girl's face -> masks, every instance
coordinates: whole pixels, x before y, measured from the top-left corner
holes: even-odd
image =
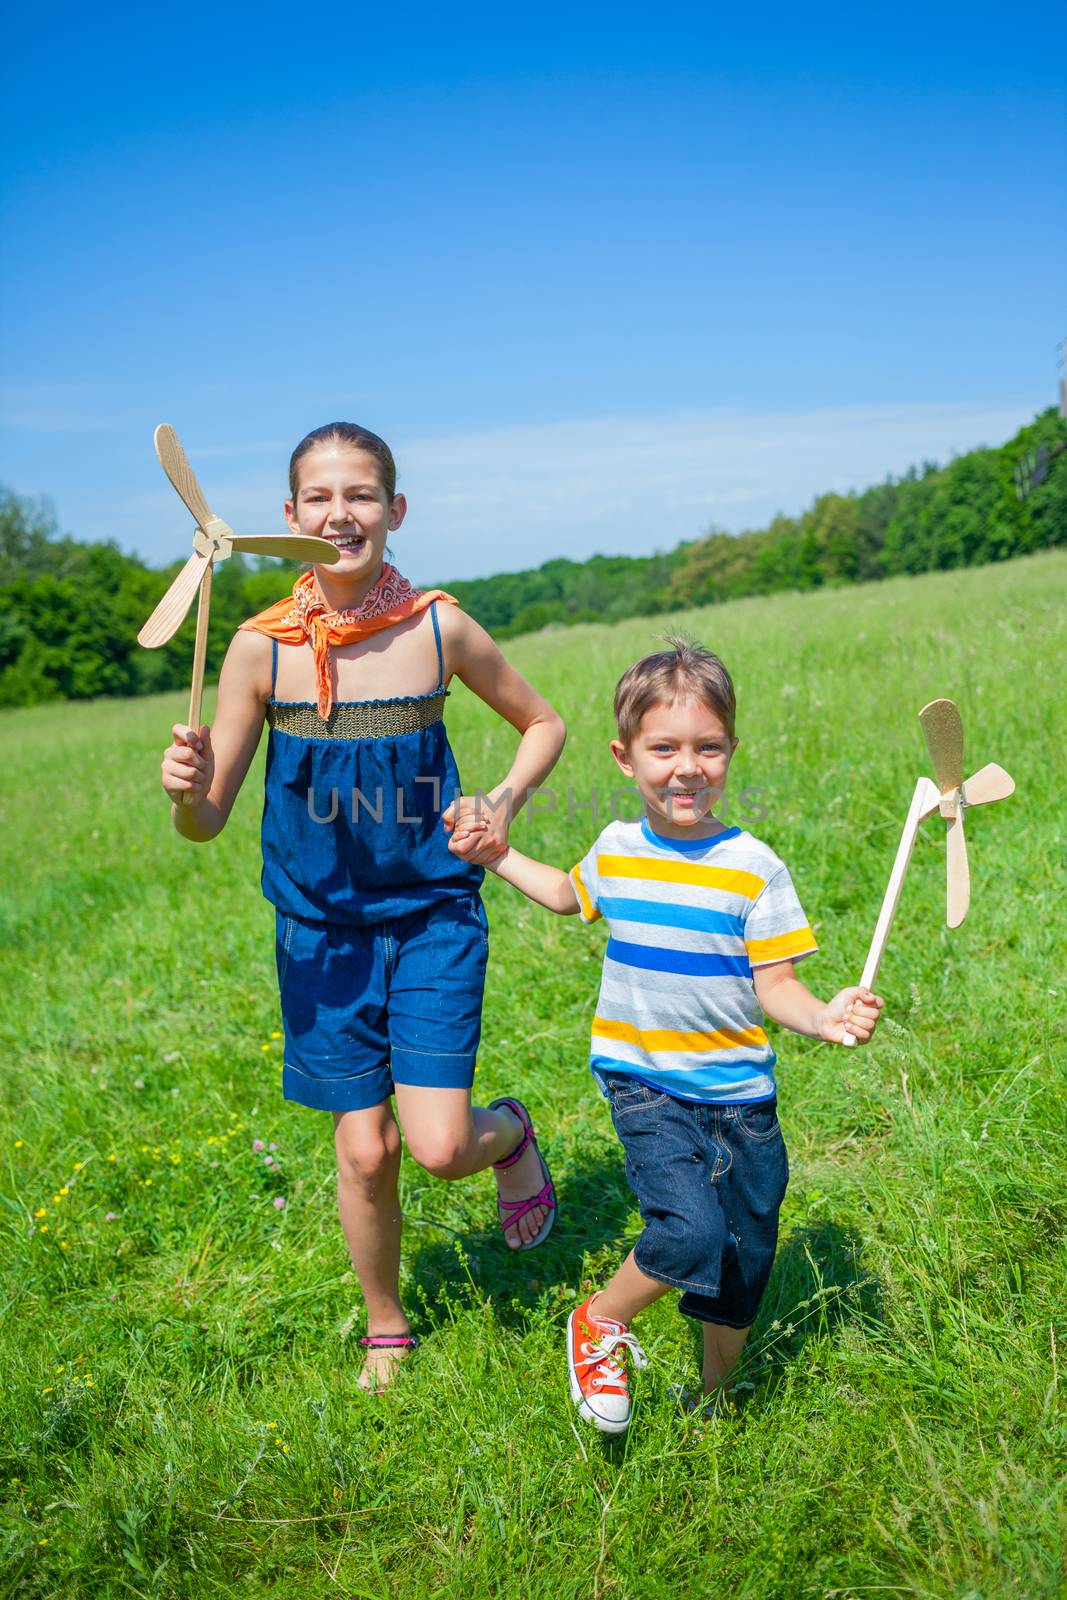
[[[340,552],[338,563],[322,568],[330,580],[375,577],[380,569],[388,534],[399,527],[406,512],[406,500],[398,493],[390,503],[378,476],[378,462],[368,453],[344,442],[328,442],[309,451],[298,463],[298,484],[295,498],[285,503],[285,518],[292,533],[323,537],[336,545]]]

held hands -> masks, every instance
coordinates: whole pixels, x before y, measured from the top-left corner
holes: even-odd
[[[165,750],[161,766],[162,787],[175,804],[193,808],[200,804],[208,793],[214,773],[214,756],[211,748],[210,731],[207,726],[200,727],[199,733],[186,725],[175,725],[172,730],[172,744]]]
[[[493,810],[485,796],[473,797],[463,796],[449,805],[442,815],[443,826],[450,835],[449,846],[450,851],[475,865],[491,867],[503,857],[508,847],[509,806],[505,803]]]
[[[820,1024],[819,1037],[828,1042],[843,1043],[846,1025],[858,1045],[868,1043],[877,1025],[884,1002],[864,986],[852,986],[842,990],[826,1004]]]

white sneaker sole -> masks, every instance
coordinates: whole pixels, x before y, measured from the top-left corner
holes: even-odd
[[[600,1431],[611,1434],[624,1433],[629,1426],[630,1415],[623,1419],[617,1420],[606,1419],[599,1416],[591,1409],[588,1402],[582,1393],[575,1369],[573,1334],[573,1317],[569,1316],[567,1326],[567,1350],[570,1393],[582,1419],[592,1424]]]

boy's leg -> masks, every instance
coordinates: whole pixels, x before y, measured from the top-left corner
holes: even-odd
[[[634,1316],[670,1291],[670,1286],[643,1273],[636,1263],[633,1250],[604,1288],[593,1296],[590,1302],[590,1308],[598,1318],[606,1318],[628,1326]]]
[[[737,1329],[721,1324],[705,1322],[703,1326],[703,1389],[705,1396],[709,1395],[726,1380],[736,1364],[752,1326]]]
[[[492,1111],[472,1106],[469,1089],[429,1087],[397,1082],[395,1088],[397,1111],[410,1154],[427,1172],[444,1179],[457,1179],[475,1174],[512,1153],[524,1132],[516,1116],[507,1109]],[[531,1145],[514,1165],[494,1174],[503,1200],[520,1200],[537,1193],[543,1186],[542,1168],[536,1151]],[[504,1237],[514,1247],[535,1237],[547,1215],[546,1207],[531,1208]]]
[[[400,1134],[388,1100],[367,1109],[333,1114],[338,1171],[338,1208],[342,1227],[367,1308],[369,1335],[407,1334],[410,1325],[399,1299],[399,1264],[402,1221],[397,1185],[401,1154]],[[396,1350],[368,1350],[360,1381],[362,1388],[378,1389],[388,1382],[401,1356]]]

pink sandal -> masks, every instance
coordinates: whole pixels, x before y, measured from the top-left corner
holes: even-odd
[[[519,1120],[524,1130],[518,1145],[508,1156],[493,1164],[493,1170],[503,1170],[517,1162],[531,1144],[538,1156],[544,1181],[543,1187],[533,1196],[525,1200],[510,1201],[497,1197],[498,1218],[501,1229],[507,1231],[536,1206],[547,1208],[548,1213],[536,1237],[516,1247],[525,1250],[531,1249],[543,1243],[551,1231],[556,1217],[556,1201],[554,1185],[545,1160],[538,1146],[530,1117],[523,1103],[511,1097],[503,1097],[490,1102],[489,1111],[507,1107]]]

